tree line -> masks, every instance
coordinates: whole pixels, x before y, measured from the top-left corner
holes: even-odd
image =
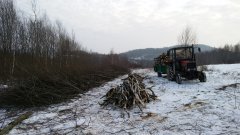
[[[0,76],[7,78],[11,77],[24,76],[27,72],[32,73],[39,72],[60,72],[75,69],[84,73],[86,73],[86,70],[90,71],[96,69],[101,69],[107,66],[111,65],[115,65],[127,67],[131,65],[125,58],[121,58],[117,55],[113,53],[106,55],[101,55],[96,53],[92,53],[88,52],[81,47],[76,41],[73,34],[70,36],[59,22],[53,24],[48,20],[46,15],[39,17],[34,11],[34,17],[30,18],[27,18],[17,14],[16,9],[12,0],[0,0],[0,61]]]
[[[135,64],[129,63],[127,59],[119,56],[112,51],[108,54],[101,54],[90,52],[85,49],[75,40],[74,34],[68,34],[60,22],[51,23],[46,15],[38,16],[35,6],[33,4],[33,17],[25,17],[24,14],[18,14],[17,10],[14,4],[13,0],[0,0],[0,84],[5,84],[9,85],[9,90],[0,92],[0,105],[15,104],[20,104],[24,106],[31,106],[55,103],[61,101],[70,95],[69,98],[88,89],[101,84],[106,81],[128,72],[130,68],[136,66]]]
[[[206,52],[204,52],[197,54],[197,59],[198,65],[202,65],[217,64],[227,64],[240,63],[240,43],[238,43],[234,45],[230,45],[226,44],[224,47],[220,48],[215,48],[214,50]]]

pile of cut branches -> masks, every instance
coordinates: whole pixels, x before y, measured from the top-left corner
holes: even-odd
[[[140,76],[137,74],[130,74],[126,79],[122,79],[124,80],[122,84],[116,87],[109,90],[104,97],[105,97],[105,101],[104,99],[103,103],[100,103],[101,106],[106,106],[110,104],[115,105],[121,108],[128,109],[136,105],[138,106],[141,111],[143,106],[144,108],[146,103],[150,102],[151,99],[155,100],[157,97],[154,92],[150,89],[145,88],[145,86],[143,82],[142,82],[144,78]]]

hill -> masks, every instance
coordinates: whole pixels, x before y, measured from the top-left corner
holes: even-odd
[[[122,53],[119,55],[126,56],[128,59],[133,60],[152,60],[156,57],[160,55],[162,53],[167,52],[168,49],[179,46],[177,45],[175,45],[175,46],[159,48],[153,48],[139,49],[133,50],[123,53]],[[210,46],[202,44],[200,44],[196,45],[196,46],[201,48],[202,52],[205,52],[213,50],[214,48]]]

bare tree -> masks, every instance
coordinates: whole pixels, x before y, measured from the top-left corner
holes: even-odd
[[[0,44],[2,44],[2,47],[0,47],[2,49],[2,53],[3,67],[2,71],[6,73],[10,71],[11,75],[14,71],[15,61],[15,54],[17,47],[16,48],[17,34],[17,22],[18,20],[13,2],[12,0],[6,1],[1,0],[0,3],[0,21],[1,19],[0,26],[0,32],[1,30],[0,37]],[[10,66],[11,64],[11,68],[8,68]],[[9,62],[10,60],[11,62],[11,63]]]
[[[181,45],[188,46],[194,44],[196,44],[197,40],[197,38],[196,34],[192,29],[190,26],[186,26],[186,27],[179,36],[178,39],[178,44]]]

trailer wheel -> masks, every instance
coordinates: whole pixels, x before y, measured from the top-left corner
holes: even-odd
[[[206,74],[204,72],[200,72],[199,74],[199,78],[200,82],[206,82]]]
[[[176,77],[176,83],[181,84],[182,83],[182,79],[180,74],[177,74]]]
[[[160,72],[158,72],[158,77],[162,77],[162,73]]]

